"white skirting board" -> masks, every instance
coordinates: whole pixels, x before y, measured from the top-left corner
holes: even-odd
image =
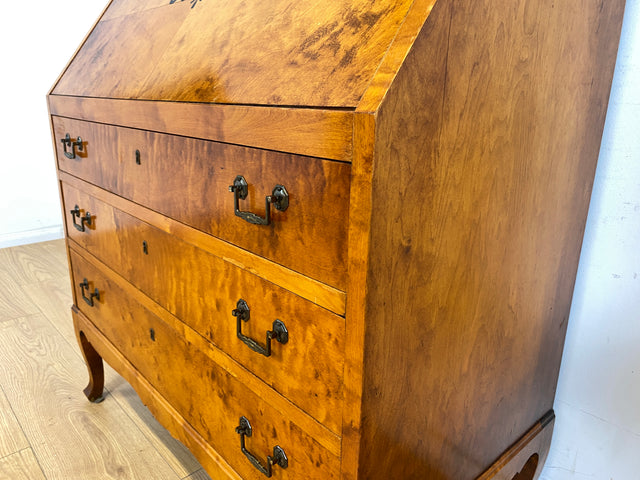
[[[0,248],[4,248],[27,244],[59,239],[63,238],[63,225],[55,225],[26,231],[5,233],[0,233]]]

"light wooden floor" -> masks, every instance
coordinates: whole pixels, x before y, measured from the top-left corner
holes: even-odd
[[[205,480],[209,478],[189,452],[156,422],[129,385],[107,366],[105,373],[105,400],[99,404],[88,403],[82,392],[88,378],[85,366],[76,342],[70,313],[71,291],[64,242],[60,240],[4,249],[0,249],[0,480],[36,480],[49,479],[72,480],[125,479],[158,480]]]

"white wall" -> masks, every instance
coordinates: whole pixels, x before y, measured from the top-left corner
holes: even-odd
[[[640,480],[640,0],[627,0],[627,10],[602,149],[589,216],[555,406],[557,419],[552,449],[541,478],[545,480]],[[0,247],[58,237],[62,234],[61,221],[45,95],[105,4],[106,0],[32,0],[28,2],[4,1],[0,18],[0,57],[3,73],[0,77],[1,132],[4,153],[0,165]]]
[[[541,476],[541,480],[640,480],[640,0],[627,0],[622,36],[607,119],[577,279],[555,404],[557,418],[551,452]]]
[[[106,4],[106,0],[32,0],[28,1],[3,1],[0,16],[0,61],[2,66],[0,76],[0,141],[2,153],[0,160],[0,248],[20,244],[62,237],[62,220],[54,164],[52,143],[46,105],[46,94],[81,41]]]

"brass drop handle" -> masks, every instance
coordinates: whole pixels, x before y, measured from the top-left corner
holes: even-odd
[[[273,448],[273,456],[267,456],[267,465],[263,466],[257,458],[246,449],[245,441],[245,437],[252,437],[252,427],[249,421],[246,417],[242,416],[239,422],[239,426],[235,428],[236,433],[240,434],[240,443],[242,453],[247,457],[254,467],[262,473],[268,478],[272,478],[273,466],[277,465],[284,469],[288,468],[288,459],[283,449],[277,445]]]
[[[86,212],[84,216],[81,216],[81,211],[78,205],[75,205],[74,209],[69,211],[72,215],[73,223],[74,226],[78,231],[85,232],[85,224],[91,226],[92,222],[92,217],[90,213]],[[80,219],[79,225],[76,221],[76,217]]]
[[[75,140],[72,140],[68,132],[63,139],[59,140],[62,142],[65,156],[70,159],[76,159],[76,146],[79,151],[83,151],[83,143],[82,138],[78,136]],[[69,152],[68,147],[70,150]]]
[[[242,322],[248,322],[250,318],[250,309],[245,300],[239,299],[236,305],[236,309],[232,310],[232,315],[237,318],[237,337],[241,340],[252,350],[267,357],[271,357],[271,343],[273,338],[281,344],[286,344],[289,338],[288,331],[285,325],[281,320],[277,319],[272,323],[272,330],[266,332],[266,346],[262,346],[256,341],[242,334]]]
[[[94,307],[94,298],[100,301],[100,297],[99,290],[95,287],[94,292],[90,292],[88,297],[85,294],[85,289],[89,290],[90,288],[88,280],[85,277],[79,285],[81,289],[81,295],[84,300],[90,307]]]
[[[277,211],[285,211],[289,205],[289,196],[286,188],[282,185],[276,185],[273,190],[271,195],[266,196],[265,201],[265,218],[254,213],[246,211],[241,211],[239,205],[239,201],[245,199],[248,195],[248,184],[243,176],[239,175],[235,179],[233,185],[229,186],[229,191],[234,193],[234,207],[235,215],[252,224],[261,225],[269,225],[271,221],[271,211],[270,206],[273,205]]]

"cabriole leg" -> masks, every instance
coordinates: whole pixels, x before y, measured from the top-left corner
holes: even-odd
[[[88,340],[82,331],[76,330],[78,341],[88,369],[89,377],[89,382],[87,386],[83,391],[90,402],[97,403],[103,401],[104,377],[104,372],[103,359],[94,348]]]

